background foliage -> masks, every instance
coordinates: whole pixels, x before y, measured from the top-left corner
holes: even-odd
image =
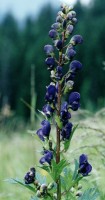
[[[33,19],[28,17],[24,23],[25,24],[21,24],[9,13],[5,16],[1,22],[0,27],[0,107],[8,103],[13,111],[18,115],[25,117],[29,117],[29,109],[19,100],[22,98],[30,104],[30,83],[31,65],[34,64],[35,66],[35,84],[36,86],[35,91],[37,94],[37,103],[36,108],[41,109],[44,103],[44,98],[45,91],[45,87],[49,82],[49,72],[46,72],[46,66],[44,62],[45,56],[43,49],[44,45],[50,41],[48,35],[48,31],[50,30],[50,26],[54,20],[55,12],[49,4],[48,6],[43,8],[37,18]],[[79,54],[75,57],[83,63],[84,67],[83,71],[78,74],[76,82],[79,83],[73,88],[81,93],[81,104],[82,108],[85,108],[90,110],[95,111],[104,106],[105,106],[105,68],[104,64],[105,56],[105,41],[104,37],[105,33],[105,14],[104,9],[105,5],[105,1],[94,0],[89,6],[85,7],[78,1],[76,5],[76,10],[79,21],[79,25],[75,28],[79,31],[77,32],[82,35],[84,39],[84,43],[79,51],[80,46],[78,48]]]

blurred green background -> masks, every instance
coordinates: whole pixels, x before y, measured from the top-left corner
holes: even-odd
[[[15,14],[15,11],[11,13],[11,9],[3,14],[0,13],[1,18],[0,19],[0,191],[0,200],[10,199],[8,200],[19,199],[20,200],[29,199],[31,194],[23,189],[4,182],[3,180],[7,178],[14,177],[23,178],[29,168],[37,163],[37,159],[40,155],[36,153],[36,148],[41,148],[35,142],[27,130],[32,128],[37,129],[41,120],[39,113],[36,117],[40,120],[30,127],[29,119],[30,119],[32,113],[29,106],[32,105],[31,86],[31,81],[32,75],[31,71],[32,67],[30,66],[35,66],[34,73],[34,81],[35,105],[35,113],[37,109],[41,110],[44,103],[44,99],[46,88],[50,81],[49,73],[44,61],[46,57],[43,48],[45,44],[51,44],[51,40],[48,35],[51,25],[55,20],[58,9],[59,11],[60,3],[55,0],[54,6],[51,1],[38,0],[36,1],[30,0],[30,2],[19,1],[18,18]],[[100,200],[105,200],[104,182],[105,172],[105,90],[105,0],[90,0],[88,4],[83,4],[86,0],[82,0],[82,3],[78,0],[75,5],[75,9],[77,13],[78,23],[75,28],[74,34],[81,34],[84,39],[84,44],[77,47],[77,54],[75,58],[76,59],[83,63],[83,69],[76,77],[74,89],[81,93],[81,107],[83,110],[78,111],[77,118],[75,112],[73,116],[74,123],[80,122],[79,127],[73,139],[68,156],[72,163],[74,158],[78,158],[81,152],[88,154],[93,167],[93,171],[92,176],[89,180],[89,184],[97,184],[101,193]],[[24,9],[27,3],[30,5],[33,1],[33,12],[30,16],[26,15],[22,15]],[[0,1],[0,5],[8,1],[4,0],[5,1]],[[33,122],[33,117],[30,121]],[[34,5],[35,7],[35,14],[34,11]]]
[[[31,102],[30,89],[31,69],[31,65],[35,65],[35,91],[37,96],[36,107],[41,110],[44,103],[45,88],[49,83],[50,80],[48,71],[44,61],[46,57],[43,48],[45,44],[51,44],[52,42],[48,35],[51,25],[55,20],[56,15],[58,7],[52,7],[49,0],[49,3],[39,10],[38,14],[34,16],[27,17],[22,21],[17,19],[9,12],[2,17],[0,25],[0,106],[1,110],[6,105],[8,105],[15,115],[21,116],[27,118],[30,116],[30,110],[21,102],[21,98],[25,100],[29,105]],[[78,23],[79,22],[75,28],[74,34],[81,34],[84,39],[84,44],[77,47],[77,54],[75,58],[79,60],[83,63],[84,68],[78,75],[76,79],[76,83],[74,89],[81,93],[81,107],[92,111],[96,111],[101,108],[105,106],[105,1],[96,0],[92,0],[88,5],[81,4],[78,0],[75,6],[75,9],[77,12]]]

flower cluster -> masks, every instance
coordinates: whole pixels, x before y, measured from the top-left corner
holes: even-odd
[[[77,22],[76,13],[73,8],[66,5],[61,5],[61,11],[58,12],[55,23],[51,25],[51,28],[48,35],[52,39],[53,45],[47,44],[43,47],[47,57],[45,60],[45,63],[47,66],[51,76],[51,80],[50,84],[46,87],[46,91],[45,98],[46,103],[42,109],[43,116],[46,118],[41,122],[41,126],[36,132],[37,135],[43,143],[43,149],[42,156],[39,161],[42,166],[47,164],[47,167],[50,167],[50,171],[52,168],[52,158],[57,164],[60,163],[60,147],[61,143],[65,146],[66,142],[71,140],[71,137],[73,129],[73,124],[71,123],[72,111],[77,111],[80,106],[80,94],[76,91],[72,91],[76,75],[82,68],[81,62],[77,60],[73,60],[76,55],[76,46],[83,43],[83,39],[81,35],[76,35],[72,36],[74,29],[75,25]],[[79,159],[79,165],[78,174],[83,174],[81,175],[86,176],[92,171],[92,166],[88,162],[87,156],[84,154],[82,154]],[[29,172],[25,175],[25,183],[28,184],[35,182],[35,171],[32,167]],[[50,131],[51,133],[51,121],[56,125],[56,131],[57,129],[56,136],[57,136],[56,145],[52,148],[51,136]],[[67,98],[64,102],[63,100],[66,93]],[[57,178],[56,183],[58,186],[59,182]],[[71,39],[69,41],[68,39],[71,35]],[[64,75],[64,67],[66,72]],[[60,200],[62,198],[56,198]],[[58,191],[56,195],[58,195]]]

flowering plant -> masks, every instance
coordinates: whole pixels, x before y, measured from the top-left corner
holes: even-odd
[[[76,46],[83,43],[83,39],[81,35],[76,35],[72,36],[70,40],[69,39],[73,32],[75,26],[77,22],[76,13],[72,7],[63,4],[61,7],[61,11],[59,11],[56,18],[56,22],[51,26],[51,30],[49,32],[49,37],[52,39],[53,45],[48,44],[44,46],[44,50],[47,56],[45,62],[51,75],[51,83],[46,87],[46,91],[45,98],[46,103],[43,107],[41,112],[45,119],[41,123],[41,127],[36,131],[35,136],[37,140],[41,142],[42,146],[41,157],[39,161],[41,169],[46,170],[50,177],[52,181],[47,182],[44,176],[38,173],[36,167],[31,167],[29,171],[26,174],[23,181],[14,178],[14,181],[26,187],[34,193],[30,200],[36,200],[40,198],[50,200],[50,199],[65,200],[75,199],[82,200],[95,200],[97,197],[97,193],[93,188],[89,189],[84,192],[81,191],[83,185],[80,185],[80,181],[85,177],[88,176],[92,169],[91,165],[88,161],[87,155],[83,154],[79,156],[79,161],[75,160],[75,167],[74,172],[70,169],[70,165],[69,161],[65,157],[65,153],[68,151],[72,137],[77,127],[72,124],[70,120],[72,111],[77,111],[80,106],[80,94],[76,91],[72,91],[75,77],[82,68],[82,64],[77,60],[72,60],[76,54]],[[54,141],[51,135],[51,126],[55,126],[56,128],[56,135],[55,133],[56,140]],[[64,99],[66,95],[66,101]]]

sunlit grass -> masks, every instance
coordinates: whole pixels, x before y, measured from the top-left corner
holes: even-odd
[[[5,133],[5,129],[0,131],[0,200],[19,200],[30,199],[31,194],[28,190],[21,187],[17,185],[13,185],[9,183],[4,181],[5,179],[18,177],[22,179],[27,171],[31,166],[35,166],[36,163],[38,163],[38,158],[40,154],[36,151],[41,149],[39,143],[35,141],[33,136],[27,131],[16,132],[10,135]],[[89,184],[94,184],[94,181],[98,185],[99,189],[104,192],[105,162],[105,119],[104,110],[103,110],[95,115],[88,114],[88,118],[85,117],[85,112],[81,111],[75,121],[75,123],[79,123],[78,129],[74,134],[70,149],[66,155],[68,160],[70,160],[72,166],[74,158],[78,158],[81,153],[87,154],[89,158],[89,162],[91,163],[93,167],[92,176],[88,177]],[[86,181],[85,185],[89,185]],[[102,200],[102,198],[99,199]],[[54,136],[54,131],[53,134]]]

